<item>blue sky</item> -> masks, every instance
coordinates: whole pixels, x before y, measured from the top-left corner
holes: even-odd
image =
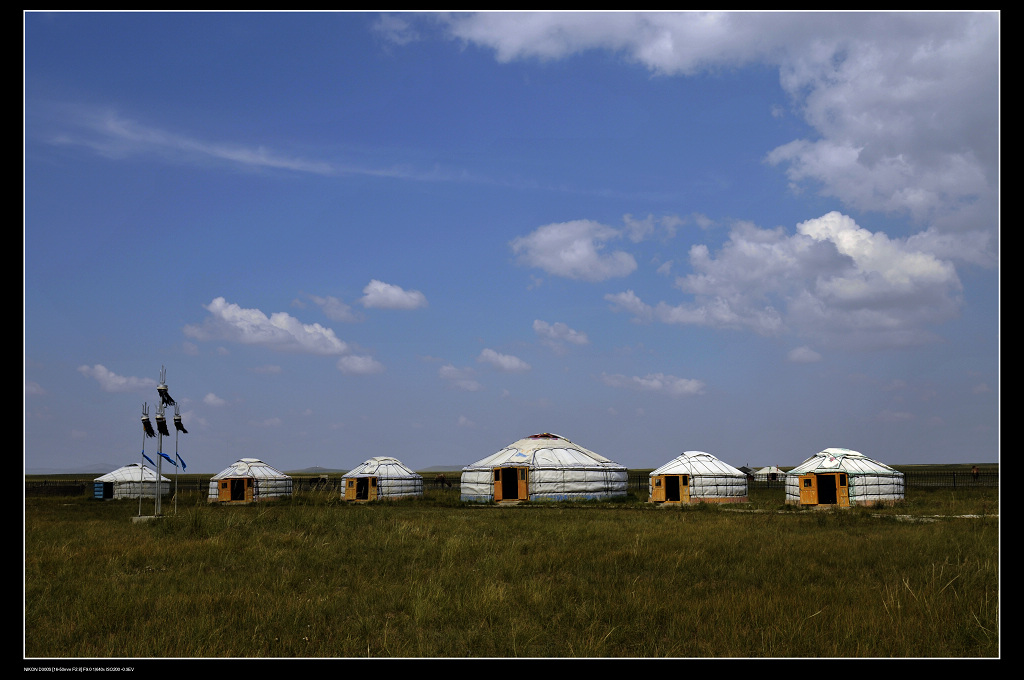
[[[24,354],[25,470],[118,466],[157,452],[139,424],[144,402],[154,414],[161,366],[189,433],[162,445],[186,459],[189,472],[217,472],[241,457],[258,457],[281,469],[350,468],[374,455],[393,455],[414,468],[467,465],[526,435],[552,431],[630,467],[655,467],[687,450],[704,450],[735,466],[794,465],[827,446],[847,447],[894,464],[992,462],[999,458],[999,13],[481,13],[29,13],[24,14]]]

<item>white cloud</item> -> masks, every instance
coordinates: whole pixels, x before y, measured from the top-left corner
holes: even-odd
[[[686,396],[702,394],[705,386],[702,381],[677,377],[660,373],[654,373],[642,377],[617,374],[602,374],[601,379],[603,383],[612,387],[661,393],[674,397]]]
[[[379,373],[384,371],[384,366],[370,356],[351,355],[340,358],[337,363],[337,368],[343,373],[353,375],[365,375]]]
[[[489,348],[482,351],[477,360],[480,362],[489,364],[502,371],[509,372],[524,372],[530,370],[530,364],[517,357],[499,353]]]
[[[457,368],[451,364],[447,364],[439,369],[438,374],[441,378],[448,382],[451,387],[466,391],[478,391],[484,388],[475,378],[475,374],[473,370],[469,368]]]
[[[605,296],[615,310],[628,312],[638,321],[750,330],[762,335],[794,334],[832,344],[853,347],[903,346],[927,342],[932,338],[929,327],[952,318],[959,311],[961,284],[952,264],[918,248],[928,241],[920,239],[891,239],[882,233],[862,229],[849,217],[835,211],[799,224],[794,235],[782,229],[760,229],[748,223],[738,223],[716,255],[702,244],[690,248],[691,274],[677,279],[676,286],[693,298],[691,302],[646,304],[631,290]]]
[[[520,264],[541,269],[552,275],[592,282],[629,275],[638,266],[633,256],[623,251],[604,253],[605,242],[620,238],[620,233],[612,228],[590,220],[576,220],[568,222],[551,224],[540,227],[530,234],[513,240],[510,245]]]
[[[550,324],[544,321],[538,319],[533,322],[533,329],[540,338],[542,342],[556,349],[562,348],[565,343],[580,345],[585,345],[589,343],[589,339],[585,333],[573,329],[563,322],[557,322]]]
[[[623,219],[629,239],[635,243],[660,235],[664,239],[670,239],[674,237],[677,231],[686,221],[675,215],[658,218],[650,215],[643,219],[637,219],[627,213]]]
[[[84,364],[77,369],[83,376],[94,378],[100,385],[103,390],[109,392],[135,392],[147,390],[155,390],[157,384],[156,380],[147,378],[127,377],[115,374],[102,365],[98,364],[91,367]]]
[[[822,358],[820,354],[807,346],[802,346],[792,349],[787,355],[787,360],[792,363],[811,363],[820,362]]]
[[[248,146],[226,142],[211,142],[144,125],[111,111],[78,109],[71,119],[77,123],[78,129],[73,132],[66,132],[49,140],[55,144],[71,144],[85,146],[108,158],[123,158],[141,154],[153,154],[175,163],[195,163],[226,162],[243,167],[285,170],[322,175],[336,175],[340,171],[327,162],[285,156],[272,152],[261,146]]]
[[[258,309],[245,309],[218,296],[206,307],[211,316],[201,325],[188,325],[183,329],[186,336],[199,340],[223,339],[250,345],[259,345],[278,350],[323,355],[341,355],[349,352],[348,345],[337,338],[332,330],[317,324],[304,324],[286,313],[280,312],[268,316]]]
[[[427,301],[424,295],[418,291],[407,291],[398,286],[373,279],[363,290],[364,296],[360,299],[360,303],[368,308],[403,309],[414,309],[427,306]]]
[[[319,306],[327,318],[333,321],[346,322],[354,322],[361,321],[363,318],[348,305],[338,298],[331,296],[324,297],[316,296],[310,296],[314,303]]]
[[[791,98],[792,107],[814,131],[814,138],[794,140],[764,152],[767,162],[784,167],[795,189],[809,184],[853,209],[904,213],[949,232],[994,231],[997,221],[999,61],[1000,13],[990,12],[870,12],[856,13],[640,12],[462,13],[433,15],[427,20],[443,27],[452,38],[493,49],[498,60],[558,59],[590,50],[610,51],[662,75],[683,76],[758,63],[778,69],[781,86]]]
[[[41,396],[46,394],[46,391],[37,383],[33,381],[25,381],[25,396]]]
[[[203,403],[209,406],[219,407],[226,405],[227,402],[225,400],[211,392],[203,398]]]

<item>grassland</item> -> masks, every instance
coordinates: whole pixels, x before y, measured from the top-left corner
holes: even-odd
[[[627,657],[994,657],[999,656],[998,490],[945,490],[912,491],[899,507],[800,512],[783,505],[779,489],[752,493],[751,503],[735,507],[654,508],[633,495],[613,502],[525,503],[512,507],[462,504],[451,491],[428,491],[425,499],[349,506],[332,494],[301,494],[290,500],[238,507],[209,506],[200,491],[180,495],[176,513],[151,522],[133,522],[139,502],[45,497],[25,500],[25,656],[30,658]]]

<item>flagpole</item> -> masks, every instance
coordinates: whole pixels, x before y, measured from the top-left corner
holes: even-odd
[[[140,486],[138,492],[139,503],[138,516],[141,517],[143,481],[144,475],[145,441],[147,437],[146,430],[144,426],[143,438],[142,455],[143,460],[140,460]],[[143,412],[145,420],[146,406],[144,402]]]
[[[178,480],[178,472],[177,467],[180,463],[182,471],[187,468],[184,461],[180,456],[178,452],[178,441],[179,433],[188,433],[182,422],[179,406],[175,404],[174,424],[175,428],[175,465],[176,469],[175,482],[175,515],[177,510]]]
[[[158,442],[158,457],[156,461],[155,500],[154,513],[154,517],[159,517],[162,513],[161,501],[162,493],[161,483],[162,479],[162,428],[158,428],[157,436]],[[160,422],[160,418],[163,414],[163,405],[158,406],[157,417],[157,421]]]
[[[176,515],[177,511],[178,489],[178,471],[176,465],[175,480],[174,507],[174,514]],[[175,438],[175,455],[176,461],[178,458],[178,431],[176,427]]]
[[[148,460],[145,454],[145,442],[146,438],[155,436],[152,426],[149,420],[148,404],[144,402],[142,410],[142,421],[144,436],[143,435],[142,459]],[[144,484],[144,472],[145,466],[144,462],[140,462],[140,486],[138,491],[139,497],[139,517],[142,517],[141,512]]]

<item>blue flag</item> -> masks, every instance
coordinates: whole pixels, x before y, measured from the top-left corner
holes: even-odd
[[[187,467],[184,460],[180,457],[180,455],[176,453],[176,457],[181,464],[181,466],[183,470],[187,469]]]
[[[167,454],[160,452],[159,451],[158,455],[165,459],[172,465],[176,467],[177,467],[177,465]]]
[[[150,458],[143,452],[142,455],[151,465],[155,467],[156,465],[152,459]]]

